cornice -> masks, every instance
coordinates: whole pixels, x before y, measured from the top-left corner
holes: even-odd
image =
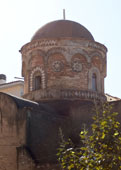
[[[96,101],[94,100],[102,101],[106,101],[106,98],[104,94],[101,94],[94,91],[88,90],[83,90],[71,89],[73,90],[69,89],[46,89],[44,90],[40,90],[29,92],[29,93],[24,95],[23,97],[28,99],[36,101],[47,100],[89,100]]]
[[[105,53],[107,52],[107,48],[103,45],[100,43],[93,41],[91,41],[79,39],[75,38],[77,39],[72,38],[74,39],[68,38],[60,38],[58,39],[43,39],[30,42],[24,45],[20,50],[21,53],[24,54],[29,51],[31,51],[35,49],[41,49],[46,48],[59,47],[64,46],[64,47],[68,46],[68,47],[70,46],[71,48],[71,46],[79,48],[82,47],[97,49],[103,51]]]

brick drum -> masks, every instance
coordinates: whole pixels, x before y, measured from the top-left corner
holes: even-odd
[[[95,41],[90,32],[84,27],[78,23],[66,20],[59,20],[47,24],[38,30],[32,38],[31,41],[23,46],[20,51],[22,55],[22,75],[24,78],[24,99],[19,99],[13,96],[0,93],[0,116],[1,120],[0,147],[0,170],[58,170],[61,168],[56,164],[58,164],[56,155],[59,144],[59,136],[58,134],[60,126],[64,133],[66,138],[71,138],[78,145],[79,137],[78,135],[84,123],[89,127],[91,123],[92,109],[94,106],[94,101],[98,102],[102,102],[106,100],[104,93],[104,80],[106,76],[107,68],[107,48],[103,45]]]

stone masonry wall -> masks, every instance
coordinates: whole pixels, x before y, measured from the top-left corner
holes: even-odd
[[[18,111],[16,104],[15,104],[11,98],[4,94],[0,94],[0,170],[17,170],[17,163],[18,165],[17,158],[17,152],[16,148],[21,145],[25,143],[25,122],[24,120],[20,120],[22,119],[16,115],[16,113],[20,114]]]

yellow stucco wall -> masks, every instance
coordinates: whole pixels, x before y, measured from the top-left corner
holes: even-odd
[[[24,83],[22,84],[23,83],[19,83],[15,84],[17,83],[14,84],[12,83],[8,85],[7,82],[5,85],[1,85],[0,88],[0,92],[2,92],[14,95],[20,97],[23,95],[24,91]]]

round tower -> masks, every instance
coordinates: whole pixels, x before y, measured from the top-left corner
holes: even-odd
[[[36,101],[57,100],[105,100],[104,91],[104,80],[106,76],[106,58],[107,48],[103,45],[95,41],[91,33],[83,26],[73,21],[65,20],[58,20],[49,23],[42,27],[35,33],[30,42],[26,44],[22,47],[20,51],[22,55],[22,75],[25,81],[25,86],[24,97],[28,99]]]

